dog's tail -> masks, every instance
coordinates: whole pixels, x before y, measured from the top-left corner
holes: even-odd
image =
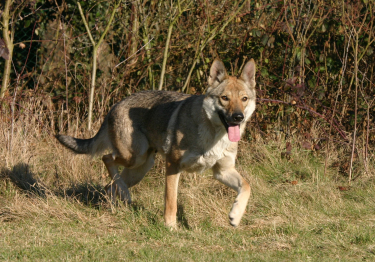
[[[108,123],[106,118],[97,134],[93,137],[89,139],[80,139],[69,136],[63,135],[58,135],[54,136],[59,140],[59,142],[69,149],[78,154],[85,154],[94,155],[98,154],[111,147],[111,142],[109,141],[108,130]]]

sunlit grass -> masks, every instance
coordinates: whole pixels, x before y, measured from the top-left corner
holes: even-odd
[[[282,145],[275,142],[255,143],[241,142],[237,165],[239,170],[250,183],[252,192],[248,207],[239,228],[229,226],[228,214],[235,197],[234,192],[213,179],[211,172],[200,174],[182,174],[179,191],[178,230],[170,231],[163,224],[163,198],[164,188],[163,161],[158,158],[154,167],[140,184],[131,189],[134,202],[130,207],[120,203],[112,204],[104,193],[104,186],[110,181],[99,157],[93,159],[72,154],[58,144],[54,138],[45,133],[34,133],[30,130],[15,133],[12,153],[6,150],[5,142],[1,142],[0,212],[0,260],[46,261],[55,260],[80,261],[108,261],[115,260],[138,261],[327,261],[335,260],[352,261],[375,259],[375,183],[371,175],[362,175],[348,187],[346,178],[333,167],[330,159],[328,171],[324,173],[324,157],[313,152],[294,148],[290,157],[282,157]]]

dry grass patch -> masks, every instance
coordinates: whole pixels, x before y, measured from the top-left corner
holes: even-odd
[[[345,185],[346,179],[332,164],[339,156],[332,155],[328,172],[324,175],[324,157],[295,147],[290,158],[281,158],[284,143],[255,143],[241,142],[238,160],[238,169],[252,185],[252,194],[247,210],[239,227],[233,229],[228,222],[228,214],[236,194],[231,190],[214,180],[211,173],[182,175],[179,189],[178,212],[179,230],[171,232],[163,226],[163,201],[164,189],[163,160],[157,157],[155,166],[140,184],[131,189],[134,202],[131,206],[111,203],[104,192],[104,187],[109,181],[105,168],[100,159],[74,155],[61,147],[47,129],[39,128],[35,125],[15,122],[12,142],[12,151],[9,150],[9,140],[0,140],[0,247],[0,260],[65,260],[69,261],[94,260],[170,261],[229,260],[242,261],[246,260],[267,261],[346,260],[375,259],[375,216],[373,210],[375,203],[375,183],[371,174],[362,175],[346,190],[342,191],[337,187]],[[10,132],[9,126],[1,123],[0,128],[5,134]]]

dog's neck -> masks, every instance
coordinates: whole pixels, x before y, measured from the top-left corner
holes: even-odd
[[[226,144],[228,147],[230,143],[227,132],[225,128],[221,122],[217,113],[210,110],[210,105],[204,104],[207,103],[206,98],[203,104],[202,111],[200,122],[198,125],[198,134],[200,137],[202,142],[202,146],[205,152],[210,150],[215,147],[219,142],[224,148]],[[210,104],[209,100],[207,104]]]

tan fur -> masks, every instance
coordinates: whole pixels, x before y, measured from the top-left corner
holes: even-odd
[[[229,141],[228,126],[237,126],[242,136],[248,120],[255,109],[255,64],[253,60],[249,61],[245,66],[240,78],[233,77],[228,75],[222,62],[217,59],[212,64],[208,81],[209,86],[206,95],[192,96],[175,92],[161,91],[142,92],[134,94],[115,105],[109,112],[96,136],[90,139],[77,139],[72,137],[57,135],[58,140],[67,147],[77,153],[84,154],[97,154],[109,149],[112,154],[104,155],[102,159],[112,179],[111,183],[106,186],[107,193],[114,199],[117,195],[122,201],[130,203],[131,199],[129,188],[139,183],[153,165],[156,152],[165,156],[166,162],[165,206],[164,216],[166,225],[170,227],[176,227],[177,193],[179,176],[182,171],[193,172],[200,172],[211,167],[213,171],[215,179],[236,190],[238,194],[229,215],[230,221],[233,226],[238,225],[245,210],[250,194],[250,186],[235,169],[235,160],[237,152],[238,143]],[[119,174],[119,166],[125,166],[124,170]]]

